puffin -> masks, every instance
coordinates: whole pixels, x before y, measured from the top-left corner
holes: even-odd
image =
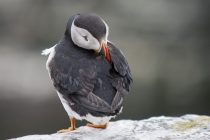
[[[49,55],[46,63],[46,67],[53,85],[60,99],[62,104],[70,119],[70,127],[66,129],[62,129],[56,132],[60,133],[72,131],[76,129],[76,120],[85,120],[89,122],[87,126],[95,128],[99,128],[103,129],[107,128],[109,121],[122,111],[123,106],[122,104],[125,96],[128,95],[132,81],[132,75],[127,61],[121,50],[120,50],[112,43],[108,40],[109,28],[105,21],[97,15],[92,13],[77,13],[69,18],[64,35],[58,43],[52,47],[42,51],[42,55]]]

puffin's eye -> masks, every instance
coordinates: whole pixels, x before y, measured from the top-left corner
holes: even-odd
[[[88,40],[87,36],[83,36],[83,37],[87,42]]]

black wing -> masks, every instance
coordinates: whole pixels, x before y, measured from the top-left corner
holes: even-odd
[[[111,77],[110,80],[112,84],[117,90],[118,91],[114,99],[113,104],[119,104],[120,101],[121,103],[121,98],[128,94],[128,93],[130,90],[130,85],[133,80],[132,79],[132,78],[129,66],[122,52],[116,47],[111,43],[109,41],[107,44],[111,57],[113,64],[114,70],[112,70],[112,72],[110,76]]]
[[[63,51],[61,46],[57,46],[55,49],[55,54],[51,61],[49,63],[49,70],[50,76],[53,82],[53,84],[57,91],[58,91],[62,94],[66,95],[70,95],[73,100],[74,101],[79,104],[89,109],[101,112],[113,113],[114,112],[111,106],[94,94],[92,93],[97,77],[97,69],[95,65],[94,66],[93,61],[85,59],[85,56],[89,55],[85,51],[81,53],[77,54],[78,49],[73,51],[65,48]],[[73,48],[77,48],[75,47],[70,47]],[[90,55],[93,56],[93,54]],[[63,44],[58,44],[61,45]],[[83,56],[80,55],[85,55]]]

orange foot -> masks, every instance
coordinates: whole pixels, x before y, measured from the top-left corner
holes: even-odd
[[[108,123],[102,124],[89,124],[89,123],[85,126],[94,127],[92,128],[97,128],[106,129],[108,125]]]
[[[58,133],[63,133],[72,131],[77,129],[76,126],[76,119],[74,118],[70,118],[71,127],[67,128],[69,129],[63,129],[56,132]]]
[[[66,129],[62,129],[58,131],[56,132],[58,133],[62,133],[69,132],[75,130],[76,130],[76,128],[70,127]]]

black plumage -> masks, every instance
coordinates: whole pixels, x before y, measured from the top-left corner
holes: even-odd
[[[121,103],[117,109],[115,105],[113,107],[110,105],[119,104],[112,101],[116,95],[117,90],[120,95],[117,96],[123,97],[128,94],[130,88],[130,84],[132,80],[130,70],[124,57],[119,50],[110,43],[108,45],[109,51],[113,62],[111,63],[104,58],[103,56],[95,54],[95,52],[90,50],[86,50],[79,47],[75,47],[73,43],[68,36],[62,39],[56,46],[55,50],[56,54],[49,64],[50,70],[50,76],[53,80],[53,84],[58,91],[63,94],[66,99],[70,99],[70,102],[77,102],[70,107],[75,111],[82,115],[86,115],[88,112],[92,112],[92,116],[93,115],[97,114],[97,116],[110,115],[115,115],[121,106]],[[82,108],[80,113],[75,109]],[[97,95],[100,99],[96,98]],[[116,108],[114,111],[113,108]],[[79,107],[75,107],[78,105]]]
[[[102,55],[92,50],[85,49],[78,46],[72,41],[71,36],[70,30],[74,19],[78,17],[74,24],[79,27],[88,30],[96,39],[100,40],[105,34],[107,32],[104,23],[97,17],[93,14],[79,14],[71,17],[67,25],[64,37],[58,42],[54,48],[54,55],[48,63],[48,67],[49,73],[54,85],[55,89],[61,94],[63,98],[67,101],[70,108],[77,113],[82,117],[85,117],[88,113],[96,117],[113,116],[119,113],[122,106],[123,99],[128,93],[130,89],[130,85],[132,81],[131,73],[127,62],[124,56],[121,51],[110,42],[107,43],[107,47],[111,57],[111,61],[109,61]],[[92,25],[90,25],[83,23],[88,23]],[[94,23],[90,23],[94,20]]]

